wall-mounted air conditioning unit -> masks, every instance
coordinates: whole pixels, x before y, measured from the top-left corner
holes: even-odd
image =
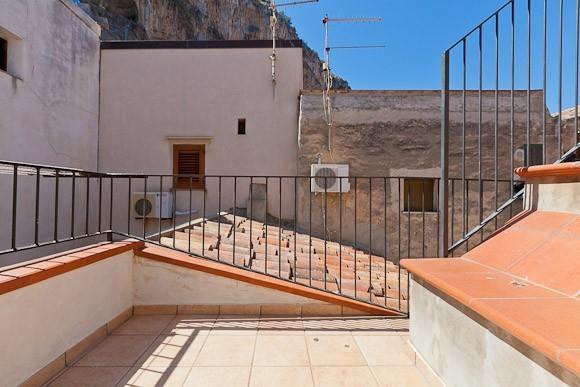
[[[325,164],[311,164],[311,174],[312,178],[311,185],[311,192],[327,193],[350,192],[350,185],[348,177],[349,175],[349,165]]]
[[[131,196],[132,211],[134,218],[160,218],[165,219],[172,218],[173,214],[173,196],[171,192],[148,192],[145,197],[144,192],[133,192]]]

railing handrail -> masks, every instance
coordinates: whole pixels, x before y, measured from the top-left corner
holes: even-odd
[[[580,73],[580,1],[571,2],[570,7],[564,7],[564,1],[528,0],[519,2],[509,0],[443,52],[441,100],[441,188],[440,256],[446,256],[481,232],[481,242],[487,238],[487,226],[493,222],[496,230],[503,220],[498,216],[510,209],[509,217],[513,216],[513,209],[520,210],[516,203],[524,194],[519,188],[522,179],[515,178],[513,171],[516,166],[564,162],[580,151],[578,114],[569,121],[574,121],[572,125],[563,125],[563,72],[573,73],[574,85],[567,85],[574,99],[574,111],[578,113]],[[525,95],[518,96],[525,105],[525,122],[522,114],[516,119],[516,66],[520,66],[526,81]],[[468,146],[468,114],[478,113],[477,128],[474,138],[475,160],[468,162],[466,157]],[[554,136],[547,134],[551,118],[547,116],[548,109],[546,96],[551,88],[555,91],[558,113]],[[462,138],[453,159],[449,151],[451,125],[456,125]],[[457,179],[449,178],[450,162],[460,169],[462,184],[459,188],[460,204],[456,201]],[[541,90],[543,107],[538,114],[532,113],[535,105],[531,94],[536,90]],[[510,94],[509,109],[509,116],[500,114],[500,95]],[[563,64],[564,42],[572,46],[566,51],[574,53],[573,59],[569,56],[570,66]],[[474,190],[479,204],[475,216],[471,213],[470,193]],[[500,175],[506,176],[510,176],[511,188],[509,192],[500,187]],[[484,100],[493,106],[494,119],[484,118]],[[519,143],[526,144],[523,163],[517,159],[515,152]],[[483,185],[486,172],[494,176],[494,191]],[[548,46],[557,47],[556,61],[548,61]],[[534,73],[541,73],[542,88],[534,89]],[[487,93],[483,85],[494,78],[493,94]],[[473,189],[468,178],[476,174],[479,186]],[[575,24],[564,14],[572,11],[574,5]],[[548,83],[549,63],[554,74],[553,82]],[[450,94],[455,92],[453,101],[459,109],[451,109]],[[450,87],[450,78],[458,80],[459,87]],[[473,50],[468,50],[473,34],[479,40],[473,43]],[[451,74],[451,60],[456,60],[457,67],[453,67],[455,74]],[[470,94],[478,93],[478,100],[467,99]],[[493,142],[484,142],[484,134],[493,138]],[[451,112],[463,118],[450,120]],[[510,81],[510,86],[501,90],[500,86]],[[541,57],[531,54],[539,48]],[[490,36],[483,36],[489,25]],[[539,148],[532,150],[534,144],[541,146],[541,156]],[[460,235],[454,235],[460,225]],[[525,19],[519,20],[520,10]],[[510,43],[502,43],[505,36]],[[476,84],[470,85],[471,79],[475,79]],[[557,34],[550,33],[553,27]],[[471,247],[467,242],[466,251]],[[456,211],[460,217],[455,219]]]
[[[464,35],[448,48],[444,52],[448,52],[452,50],[478,30],[478,29],[482,27],[489,21],[499,14],[510,5],[514,4],[514,0],[509,0],[502,6],[498,8],[498,9],[472,29],[466,34]]]

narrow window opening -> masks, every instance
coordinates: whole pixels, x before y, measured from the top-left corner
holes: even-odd
[[[242,119],[238,119],[238,135],[246,135],[246,119],[244,118],[240,118]]]
[[[0,70],[7,72],[8,52],[8,43],[6,39],[0,38]]]

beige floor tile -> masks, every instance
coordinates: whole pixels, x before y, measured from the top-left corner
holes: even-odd
[[[415,353],[404,337],[393,335],[387,336],[354,336],[359,348],[363,353],[369,365],[415,365]]]
[[[75,365],[82,366],[133,366],[137,360],[146,350],[150,346],[154,340],[156,336],[134,335],[126,336],[109,336],[102,342],[79,360]]]
[[[207,335],[213,327],[216,319],[216,315],[178,315],[163,329],[162,334],[175,334],[187,336],[198,335]]]
[[[93,386],[97,387],[108,386],[114,386],[130,368],[128,367],[72,367],[67,370],[51,383],[48,385],[52,387],[69,387],[73,386],[77,387],[86,386],[86,387]]]
[[[312,367],[313,376],[314,382],[316,387],[338,387],[342,386],[347,387],[367,387],[378,386],[374,377],[370,369],[364,365],[360,367]]]
[[[114,335],[159,335],[163,330],[176,316],[170,315],[141,315],[139,316],[134,316],[114,331],[111,333]]]
[[[250,367],[193,367],[190,372],[185,382],[184,387],[216,387],[220,386],[235,387],[247,387],[250,374]]]
[[[151,366],[176,367],[193,366],[195,360],[208,336],[206,335],[195,336],[173,335],[160,335],[154,342],[138,360],[136,365]]]
[[[353,334],[358,334],[363,335],[376,333],[380,335],[391,334],[408,334],[408,321],[403,319],[393,319],[378,317],[360,317],[358,318],[349,318],[346,323]]]
[[[259,327],[259,316],[249,316],[227,315],[220,315],[215,322],[210,334],[211,335],[256,335]]]
[[[264,316],[260,318],[258,331],[258,335],[297,335],[304,336],[304,325],[302,319],[294,317]]]
[[[350,336],[321,335],[323,336],[306,336],[307,345],[312,366],[361,366],[367,364],[354,339]]]
[[[377,366],[372,368],[372,370],[381,387],[429,387],[424,378],[415,366]]]
[[[303,336],[258,336],[254,356],[254,366],[309,366],[310,363],[306,343],[306,338]]]
[[[312,375],[310,367],[253,367],[250,379],[249,387],[293,387],[297,386],[304,387],[312,387],[313,385]]]
[[[335,318],[331,317],[319,318],[314,318],[304,318],[303,321],[306,336],[307,335],[351,335],[350,328],[348,321],[343,318],[339,317]]]
[[[129,372],[125,375],[121,381],[117,386],[130,387],[157,387],[161,386],[168,387],[173,387],[182,386],[188,376],[190,369],[189,367],[165,367],[143,366],[131,368]]]
[[[218,335],[214,336],[210,335],[204,344],[195,362],[195,366],[251,366],[256,337],[247,335],[241,336],[235,336],[231,335],[221,336]]]

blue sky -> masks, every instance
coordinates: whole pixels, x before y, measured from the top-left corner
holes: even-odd
[[[504,4],[508,0],[320,0],[319,3],[284,8],[284,12],[291,18],[301,37],[322,56],[324,49],[324,29],[321,21],[326,13],[332,18],[369,17],[383,17],[383,23],[353,24],[336,23],[330,26],[331,45],[386,45],[385,49],[335,51],[332,56],[332,66],[333,72],[347,79],[353,89],[441,89],[441,55],[443,51]],[[564,24],[563,109],[574,105],[575,22],[576,0],[564,0],[565,10]],[[549,1],[548,28],[547,101],[551,111],[557,111],[558,91],[558,27],[559,1]],[[542,87],[543,79],[543,39],[543,0],[532,0],[532,89]],[[517,1],[516,6],[516,89],[527,89],[527,20],[526,1]],[[500,37],[500,50],[499,71],[500,88],[510,89],[511,85],[510,35],[511,27],[511,11],[508,7],[499,19]],[[490,22],[483,30],[484,51],[483,60],[484,74],[483,89],[495,89],[495,26]],[[477,34],[468,41],[467,89],[478,89],[478,67]],[[452,88],[462,88],[462,50],[460,46],[452,54],[452,69],[451,82]]]
[[[365,17],[380,17],[384,19],[382,23],[362,24],[332,24],[330,32],[332,45],[384,44],[387,48],[368,50],[341,50],[333,53],[333,71],[347,79],[354,89],[440,89],[441,79],[440,60],[442,52],[457,39],[503,4],[505,0],[320,0],[320,2],[301,6],[284,8],[284,12],[291,18],[301,37],[322,56],[324,47],[324,29],[321,21],[326,13],[332,18]]]

